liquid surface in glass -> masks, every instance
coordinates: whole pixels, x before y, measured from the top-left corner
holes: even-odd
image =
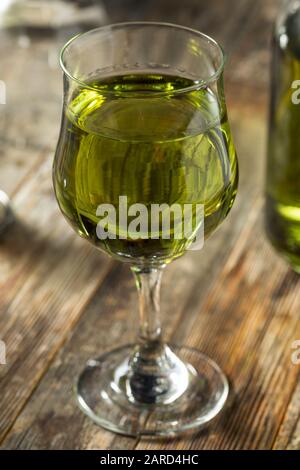
[[[116,239],[99,240],[96,229],[100,219],[97,215],[99,205],[112,204],[118,212],[119,196],[126,196],[128,206],[138,203],[150,208],[151,204],[204,204],[204,232],[206,237],[215,230],[227,215],[233,203],[237,188],[237,161],[226,114],[212,90],[205,88],[173,94],[177,91],[195,84],[189,79],[158,74],[114,76],[94,81],[88,86],[82,87],[74,93],[65,108],[60,138],[54,164],[54,182],[56,195],[62,212],[79,234],[113,256],[138,264],[166,263],[184,254],[193,241],[193,236],[177,239],[171,234],[170,239],[164,239],[162,228],[156,235],[156,239],[152,239],[149,233],[143,233],[139,239],[120,239],[123,228],[117,224],[114,228]]]

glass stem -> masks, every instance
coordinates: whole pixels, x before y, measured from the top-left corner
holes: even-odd
[[[139,343],[147,347],[154,346],[161,342],[160,304],[160,289],[162,274],[162,268],[139,268],[133,267],[132,271],[134,275],[139,298],[139,314],[140,318],[139,331]]]
[[[143,404],[170,403],[182,393],[182,388],[179,383],[184,387],[187,380],[187,374],[185,366],[162,340],[160,318],[160,286],[163,268],[142,268],[132,267],[138,291],[139,299],[140,325],[138,342],[133,351],[129,363],[128,383],[127,392],[131,401],[135,401]]]

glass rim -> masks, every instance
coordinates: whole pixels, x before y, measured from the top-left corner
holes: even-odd
[[[221,45],[212,37],[195,29],[189,27],[167,22],[151,21],[131,21],[127,22],[119,22],[94,28],[82,33],[77,34],[65,43],[61,50],[59,58],[60,67],[65,75],[80,86],[91,90],[99,92],[99,88],[89,84],[87,81],[82,80],[69,71],[65,63],[64,57],[66,52],[72,44],[82,37],[88,36],[96,32],[103,32],[111,30],[134,26],[153,26],[173,28],[173,29],[190,32],[206,40],[218,50],[220,57],[220,63],[215,72],[210,75],[207,79],[200,79],[192,85],[172,90],[171,94],[177,94],[190,92],[198,90],[217,80],[223,72],[226,61],[226,55]],[[128,90],[116,91],[103,90],[103,95],[132,95],[133,92]],[[170,91],[155,91],[147,96],[152,97],[155,95],[170,95]]]

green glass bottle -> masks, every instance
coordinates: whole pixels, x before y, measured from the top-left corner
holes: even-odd
[[[300,273],[300,1],[285,1],[275,28],[273,47],[272,80],[270,120],[268,152],[266,195],[266,228],[268,236],[274,246],[288,261],[294,270]]]

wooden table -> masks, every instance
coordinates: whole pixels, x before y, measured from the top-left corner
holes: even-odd
[[[292,365],[292,342],[300,338],[300,279],[272,250],[265,238],[262,226],[264,165],[266,137],[270,31],[277,9],[272,0],[126,0],[108,0],[106,4],[111,22],[142,19],[176,22],[200,29],[221,41],[229,55],[226,77],[229,112],[240,161],[240,190],[234,209],[219,231],[207,242],[204,251],[190,253],[170,266],[164,276],[162,294],[163,319],[167,338],[175,342],[199,348],[217,361],[229,376],[234,390],[230,405],[224,414],[206,430],[188,437],[160,441],[120,437],[105,431],[90,422],[77,407],[72,390],[74,381],[88,358],[133,339],[137,302],[135,288],[128,268],[94,251],[92,247],[74,234],[59,212],[52,190],[51,165],[59,127],[62,88],[61,74],[53,59],[56,53],[46,38],[28,44],[26,38],[17,39],[2,32],[0,44],[0,79],[7,83],[7,105],[0,108],[1,150],[0,186],[12,197],[17,221],[0,239],[0,339],[6,342],[8,364],[0,366],[0,437],[3,449],[40,449],[300,449],[300,366]]]

